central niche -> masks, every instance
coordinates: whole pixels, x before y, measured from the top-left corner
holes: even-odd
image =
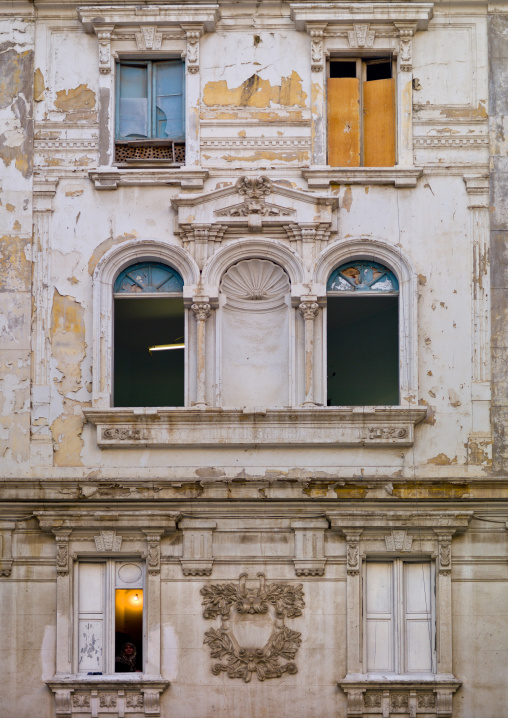
[[[223,277],[220,290],[221,336],[221,391],[222,407],[275,408],[289,405],[290,347],[289,339],[290,285],[288,277],[281,267],[270,261],[258,259],[243,260],[230,268]]]

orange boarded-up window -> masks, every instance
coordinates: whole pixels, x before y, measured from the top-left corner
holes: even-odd
[[[394,78],[363,82],[363,120],[364,166],[373,167],[389,167],[395,165],[395,91]]]
[[[360,165],[360,84],[358,79],[353,77],[328,78],[328,164],[332,166],[342,166],[355,167]]]

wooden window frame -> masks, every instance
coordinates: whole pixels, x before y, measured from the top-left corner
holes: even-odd
[[[331,75],[331,63],[356,63],[356,77],[359,81],[359,120],[360,124],[359,133],[359,164],[350,166],[368,169],[374,167],[392,168],[398,165],[398,121],[397,102],[398,90],[397,61],[392,51],[373,55],[358,55],[352,56],[331,54],[326,63],[326,75],[327,141],[326,145],[327,159],[327,166],[335,167],[330,162],[330,134],[329,111],[329,91]],[[378,62],[385,62],[389,60],[391,64],[391,77],[394,87],[393,96],[394,100],[393,113],[393,124],[394,160],[392,164],[382,165],[365,164],[365,111],[364,86],[367,79],[367,64]]]
[[[75,561],[73,575],[75,600],[73,607],[73,670],[75,675],[88,675],[88,671],[79,670],[79,584],[79,568],[81,564],[92,563],[105,566],[104,605],[103,656],[103,668],[102,675],[120,677],[125,674],[115,672],[115,618],[116,564],[133,562],[142,564],[143,618],[142,674],[147,662],[147,608],[148,604],[147,596],[146,561],[137,556],[120,556],[116,555],[96,558],[81,557]]]
[[[362,644],[364,673],[371,675],[411,676],[416,675],[434,676],[437,671],[436,648],[436,578],[435,561],[421,556],[409,557],[366,557],[362,564]],[[404,614],[405,596],[404,571],[405,564],[425,564],[430,566],[430,609],[432,634],[431,635],[431,655],[432,671],[423,673],[407,670],[407,638]],[[376,670],[368,669],[367,628],[368,617],[367,612],[367,566],[374,563],[391,563],[392,611],[393,628],[392,632],[392,670],[387,671],[383,669]]]

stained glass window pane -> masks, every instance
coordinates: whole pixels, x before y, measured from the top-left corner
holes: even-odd
[[[399,288],[398,280],[393,273],[386,267],[377,263],[365,260],[345,263],[331,273],[327,286],[327,291],[331,292],[342,291],[353,291],[398,292]]]

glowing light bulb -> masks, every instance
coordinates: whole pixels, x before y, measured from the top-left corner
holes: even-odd
[[[133,599],[135,601],[139,601],[139,597],[137,593],[136,593]]]

